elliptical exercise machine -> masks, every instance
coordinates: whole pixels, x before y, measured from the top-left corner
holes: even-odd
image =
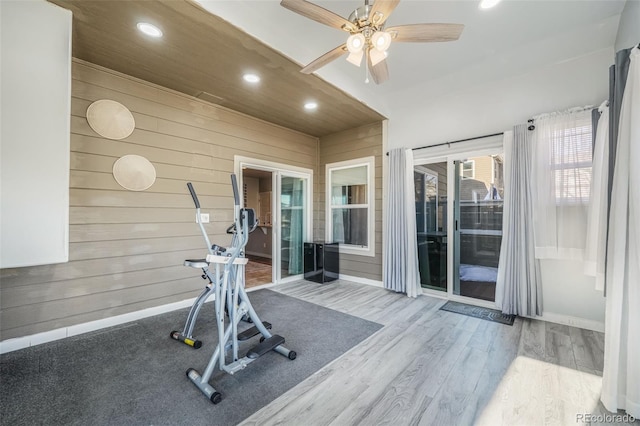
[[[209,268],[209,262],[205,259],[188,259],[184,261],[184,266],[202,269],[201,278],[209,281],[203,290],[195,300],[189,312],[182,332],[175,330],[170,332],[170,337],[175,340],[179,341],[195,349],[199,349],[202,345],[201,341],[193,337],[193,332],[199,312],[202,306],[213,293],[213,287],[215,278]],[[192,184],[189,182],[187,186],[193,198],[196,208],[196,219],[207,246],[210,255],[223,255],[227,252],[227,248],[219,246],[215,244],[211,244],[200,217],[200,207],[198,199]],[[252,219],[256,215],[250,214],[249,222],[250,226],[248,233],[252,233],[258,225],[258,220]],[[236,222],[227,228],[226,233],[233,235],[232,246],[234,246],[236,237]],[[236,274],[231,274],[231,287],[235,282]],[[247,322],[252,322],[250,317],[246,315],[241,318]],[[267,329],[271,329],[271,324],[265,321],[263,324]]]
[[[190,313],[182,336],[185,340],[178,338],[191,346],[195,347],[197,340],[192,344],[186,341],[191,335],[196,318],[202,304],[213,292],[215,313],[218,335],[218,343],[203,374],[192,368],[187,369],[187,376],[215,405],[221,401],[223,395],[208,383],[217,366],[223,372],[233,374],[243,369],[260,357],[272,350],[294,361],[297,353],[284,347],[285,339],[281,336],[269,333],[271,325],[261,321],[251,304],[244,287],[245,267],[248,261],[243,250],[247,243],[250,231],[249,224],[255,229],[255,214],[253,209],[241,209],[237,182],[235,174],[231,174],[231,180],[234,197],[234,210],[235,226],[231,246],[225,249],[212,245],[200,220],[200,205],[195,191],[191,183],[187,184],[196,207],[198,224],[205,239],[209,253],[204,260],[187,261],[192,263],[186,266],[202,268],[210,283],[196,301]],[[243,357],[239,356],[239,342],[256,336],[261,334],[260,343],[247,351]],[[238,324],[243,318],[251,320],[255,325],[238,335]],[[209,270],[210,264],[214,264],[214,273]],[[229,324],[225,326],[225,316],[228,316]]]

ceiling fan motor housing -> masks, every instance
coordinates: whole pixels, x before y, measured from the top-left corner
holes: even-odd
[[[379,12],[376,13],[372,20],[370,17],[370,12],[373,7],[367,4],[353,11],[347,19],[355,25],[351,26],[344,24],[343,29],[353,34],[356,33],[361,33],[368,39],[377,31],[383,30],[384,24],[376,25],[375,20],[380,21],[384,15]]]

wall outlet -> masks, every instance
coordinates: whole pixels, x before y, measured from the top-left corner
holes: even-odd
[[[200,213],[200,219],[202,223],[209,223],[210,221],[210,215],[207,213]],[[196,216],[196,223],[198,222]]]

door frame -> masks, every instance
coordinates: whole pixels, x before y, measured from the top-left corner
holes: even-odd
[[[447,240],[453,243],[447,245],[447,291],[445,292],[430,289],[422,288],[422,293],[430,296],[437,297],[468,304],[489,308],[495,308],[495,302],[464,296],[453,294],[455,266],[454,264],[455,246],[455,228],[454,207],[455,185],[452,184],[456,178],[454,161],[460,161],[469,157],[473,157],[496,154],[501,150],[504,152],[503,144],[497,145],[494,139],[489,139],[485,144],[479,143],[476,139],[474,145],[467,150],[457,150],[449,154],[431,156],[427,153],[419,154],[414,154],[414,166],[447,162]]]
[[[247,168],[272,172],[272,193],[271,197],[272,213],[272,282],[267,284],[279,284],[297,280],[303,277],[303,274],[295,275],[282,279],[280,270],[281,260],[281,245],[280,233],[281,220],[280,189],[282,175],[294,177],[307,178],[308,182],[306,201],[308,208],[306,214],[307,221],[305,230],[308,241],[313,240],[313,194],[314,190],[313,179],[313,169],[310,169],[276,162],[237,155],[234,155],[234,171],[237,177],[239,188],[243,188],[243,168]],[[241,196],[241,208],[244,202]]]

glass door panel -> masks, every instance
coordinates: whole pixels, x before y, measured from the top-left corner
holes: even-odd
[[[503,168],[504,160],[502,154],[479,156],[454,162],[455,173],[454,234],[454,253],[453,294],[491,301],[495,301],[495,289],[502,234],[503,196],[504,192]]]
[[[280,225],[280,279],[295,275],[303,274],[303,245],[307,238],[306,232],[307,228],[307,202],[308,180],[307,178],[280,175],[279,189]]]
[[[441,162],[414,166],[414,173],[418,253],[420,277],[422,287],[440,291],[447,291],[447,162]]]

